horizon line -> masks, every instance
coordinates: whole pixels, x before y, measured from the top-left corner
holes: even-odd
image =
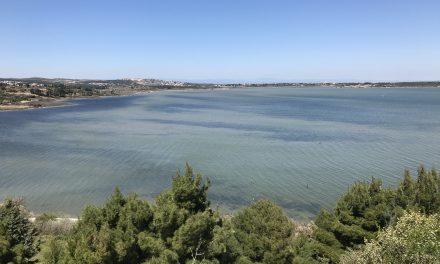
[[[171,81],[189,83],[212,84],[266,84],[289,83],[396,83],[403,82],[401,83],[420,82],[440,82],[440,79],[418,80],[412,80],[408,79],[404,80],[369,80],[365,79],[335,78],[326,79],[322,78],[292,79],[287,79],[267,78],[251,80],[247,79],[221,78],[185,79],[172,78],[140,77],[99,78],[80,78],[58,77],[50,77],[33,76],[29,77],[0,77],[0,79],[37,79],[60,80],[76,80],[93,81],[100,80],[98,81],[121,80],[152,80]]]

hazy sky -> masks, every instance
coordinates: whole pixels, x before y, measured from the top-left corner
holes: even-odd
[[[285,81],[333,80],[440,80],[440,1],[370,0],[353,0],[349,1],[327,0],[282,1],[270,0],[261,1],[253,0],[199,0],[115,1],[5,0],[0,2],[0,77],[21,77],[118,78],[129,77],[192,80]]]

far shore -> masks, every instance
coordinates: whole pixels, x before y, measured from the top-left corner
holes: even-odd
[[[28,101],[15,104],[1,104],[0,107],[0,111],[9,111],[22,110],[33,109],[42,108],[57,107],[66,106],[68,105],[67,101],[73,100],[77,98],[58,98],[56,99],[48,99],[40,101],[36,101],[28,102]]]
[[[302,88],[309,87],[313,84],[301,85],[297,84],[291,86],[287,85],[273,84],[272,86],[268,84],[257,84],[253,85],[241,85],[233,86],[229,85],[203,86],[199,87],[189,86],[178,86],[171,88],[140,90],[129,91],[124,90],[119,94],[98,95],[84,96],[53,97],[48,97],[40,96],[30,101],[22,101],[5,104],[0,104],[0,112],[5,111],[17,111],[43,108],[64,107],[72,105],[70,102],[78,100],[106,98],[127,96],[146,95],[157,92],[172,91],[174,92],[179,91],[205,91],[207,90],[220,91],[241,88],[258,88],[281,87],[291,87]],[[370,84],[351,84],[345,83],[343,84],[315,84],[316,86],[334,88],[369,89],[380,88],[384,89],[403,88],[414,88],[414,86],[373,86]],[[434,86],[425,86],[423,87],[440,88],[440,85]]]
[[[0,111],[8,111],[25,110],[45,108],[64,107],[71,105],[70,101],[71,102],[78,100],[95,99],[104,98],[119,97],[136,95],[141,94],[147,94],[152,92],[138,92],[130,94],[116,95],[89,96],[68,97],[58,98],[52,98],[44,99],[40,101],[30,101],[22,102],[14,104],[3,104],[5,105],[0,104]]]
[[[116,95],[106,95],[84,96],[69,97],[53,98],[45,98],[40,100],[32,101],[25,101],[16,103],[6,104],[0,104],[0,111],[16,111],[36,109],[47,108],[62,107],[73,105],[69,103],[77,100],[98,99],[105,98],[120,97],[142,95],[147,95],[152,93],[168,91],[174,91],[172,92],[181,91],[190,91],[211,90],[220,91],[227,90],[231,89],[227,87],[205,88],[196,88],[187,88],[165,89],[150,90],[144,91],[134,91],[131,93],[127,93]]]

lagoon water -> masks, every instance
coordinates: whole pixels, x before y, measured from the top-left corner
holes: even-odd
[[[257,88],[226,90],[184,91],[164,91],[146,95],[79,100],[66,107],[4,112],[0,112],[0,198],[11,196],[24,196],[30,210],[38,212],[61,212],[77,216],[83,206],[90,203],[101,204],[117,185],[125,192],[135,192],[150,199],[169,186],[174,172],[188,162],[198,171],[210,178],[212,183],[210,194],[213,208],[219,206],[223,212],[229,212],[260,198],[270,198],[283,207],[292,216],[302,220],[311,217],[323,206],[331,208],[336,200],[353,181],[369,180],[372,176],[382,178],[386,185],[394,184],[402,177],[404,168],[414,169],[422,163],[429,167],[440,166],[440,88],[366,89],[341,89],[325,87],[309,88]]]

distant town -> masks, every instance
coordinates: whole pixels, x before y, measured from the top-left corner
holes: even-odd
[[[0,78],[0,110],[22,109],[63,105],[63,101],[68,99],[92,97],[105,96],[115,96],[130,95],[140,93],[146,93],[159,90],[180,89],[210,89],[233,88],[258,87],[306,87],[319,86],[343,88],[386,88],[409,87],[440,87],[440,81],[432,82],[344,82],[339,82],[283,83],[236,83],[226,84],[204,83],[195,83],[153,79],[129,79],[103,80],[69,79],[25,78]]]

